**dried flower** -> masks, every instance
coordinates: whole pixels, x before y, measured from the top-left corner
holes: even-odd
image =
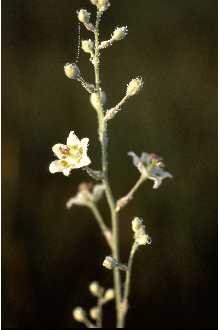
[[[154,181],[153,189],[158,189],[162,182],[165,178],[172,178],[172,176],[169,172],[165,171],[164,170],[164,164],[161,158],[155,154],[151,154],[143,152],[139,158],[134,152],[130,152],[127,154],[133,158],[133,163],[138,169],[142,176],[145,177],[150,180]]]
[[[73,169],[82,168],[80,167],[88,166],[91,162],[90,158],[87,156],[87,152],[89,140],[88,138],[84,138],[80,141],[73,131],[71,131],[68,136],[66,145],[62,144],[56,144],[51,148],[58,159],[54,161],[50,164],[49,169],[50,173],[54,173],[61,172],[67,177]]]
[[[115,41],[119,41],[123,39],[127,36],[128,32],[128,30],[127,26],[123,26],[121,27],[117,27],[114,31],[112,35],[112,40]]]
[[[83,183],[79,185],[78,192],[75,196],[71,198],[67,201],[66,206],[69,210],[73,205],[84,206],[89,206],[94,203],[96,203],[100,200],[104,193],[105,189],[104,185],[100,184],[94,185],[90,183]]]
[[[99,308],[98,307],[94,307],[92,308],[91,308],[89,312],[90,316],[93,320],[97,320],[99,315]]]
[[[128,85],[127,84],[127,88],[126,95],[129,97],[133,96],[139,93],[143,87],[143,81],[141,77],[137,77],[137,78],[132,79]]]
[[[118,264],[117,262],[113,257],[109,256],[108,256],[104,259],[103,264],[103,266],[108,269],[111,270],[115,268],[115,266],[116,268]]]
[[[96,6],[98,10],[102,12],[106,11],[109,7],[110,6],[110,2],[107,0],[90,0],[92,4]]]
[[[78,67],[75,63],[66,63],[64,66],[64,71],[66,76],[70,79],[72,79],[77,80],[80,76],[80,71]]]
[[[103,262],[103,266],[108,269],[111,270],[112,270],[117,267],[118,268],[123,271],[127,271],[127,269],[128,269],[126,265],[122,264],[119,262],[114,258],[110,256],[107,256],[104,260]]]
[[[141,245],[151,244],[152,242],[152,241],[149,235],[147,234],[146,233],[145,227],[143,223],[143,220],[137,217],[133,219],[132,224],[132,229],[134,233],[134,239],[136,243],[136,244]]]
[[[76,321],[80,322],[84,322],[85,318],[86,318],[86,314],[84,310],[80,307],[76,307],[73,311],[73,317]]]
[[[95,297],[99,296],[100,292],[100,288],[101,289],[98,282],[93,282],[91,283],[90,283],[89,287],[89,291],[90,291],[92,295],[97,296]]]

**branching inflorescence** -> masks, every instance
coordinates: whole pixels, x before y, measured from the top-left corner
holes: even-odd
[[[51,173],[62,172],[65,176],[69,176],[73,170],[81,168],[86,171],[88,175],[96,181],[96,183],[82,183],[79,187],[77,194],[69,199],[66,204],[67,209],[70,209],[73,205],[84,206],[89,208],[94,216],[108,245],[110,252],[103,262],[103,266],[107,269],[113,271],[113,288],[105,290],[98,282],[92,282],[89,287],[89,291],[97,300],[97,304],[89,312],[89,317],[81,307],[78,307],[73,310],[73,318],[77,321],[82,323],[89,328],[103,328],[103,308],[106,303],[115,299],[117,328],[124,328],[126,316],[128,310],[132,267],[135,254],[140,246],[151,244],[151,239],[146,232],[142,219],[136,217],[132,220],[133,242],[130,253],[130,256],[127,264],[121,263],[119,252],[119,212],[123,208],[131,201],[135,193],[138,189],[145,181],[149,180],[153,181],[153,188],[158,189],[164,178],[170,178],[173,176],[164,170],[164,164],[161,158],[153,154],[149,154],[145,152],[139,157],[133,152],[127,153],[133,158],[133,163],[139,172],[140,176],[136,183],[133,187],[127,194],[116,201],[113,195],[109,181],[108,156],[108,124],[117,115],[128,100],[139,93],[143,86],[143,81],[141,77],[136,77],[129,82],[124,96],[118,104],[109,109],[105,109],[106,95],[102,88],[100,77],[100,56],[102,51],[111,46],[116,42],[124,39],[128,35],[128,30],[126,26],[116,27],[109,40],[100,41],[99,29],[101,19],[104,13],[110,6],[109,0],[89,0],[95,6],[97,11],[95,25],[91,21],[91,13],[84,9],[79,10],[77,14],[79,22],[93,35],[93,38],[81,41],[81,47],[84,52],[89,54],[94,70],[95,79],[94,83],[88,83],[82,76],[79,68],[76,63],[69,63],[65,64],[64,69],[65,75],[72,80],[78,81],[89,94],[91,104],[97,114],[98,122],[98,135],[101,147],[101,152],[102,158],[100,170],[95,170],[90,167],[91,161],[87,154],[89,139],[87,138],[79,139],[73,130],[69,134],[66,144],[55,144],[52,149],[55,155],[58,159],[53,161],[48,168]],[[111,216],[111,229],[107,226],[98,206],[98,202],[103,196],[104,194],[107,200]],[[125,274],[125,279],[122,285],[122,274]]]

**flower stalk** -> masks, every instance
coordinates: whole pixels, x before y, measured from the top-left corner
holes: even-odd
[[[94,39],[83,40],[81,46],[84,52],[90,55],[90,60],[94,69],[94,84],[88,83],[82,76],[79,68],[76,63],[66,63],[64,67],[64,73],[70,80],[79,82],[82,86],[90,95],[90,102],[97,115],[98,123],[98,136],[101,148],[101,169],[95,170],[90,167],[91,160],[87,153],[89,145],[89,138],[85,137],[80,140],[74,131],[70,131],[69,135],[65,144],[58,143],[53,146],[52,150],[57,159],[51,162],[48,170],[52,173],[61,173],[68,177],[74,171],[81,168],[97,183],[84,182],[79,185],[77,194],[69,199],[66,204],[68,210],[74,205],[87,207],[92,212],[103,235],[110,249],[111,254],[105,257],[103,264],[105,268],[113,272],[113,288],[106,290],[95,281],[90,284],[89,290],[93,297],[96,297],[97,301],[96,305],[90,309],[89,316],[95,323],[91,322],[83,308],[78,307],[73,310],[73,318],[84,325],[89,328],[103,328],[103,308],[106,303],[113,300],[115,301],[116,318],[116,328],[124,328],[126,317],[128,311],[131,282],[132,268],[135,254],[140,245],[147,245],[151,244],[151,239],[146,232],[142,219],[135,217],[132,222],[132,229],[134,233],[134,241],[130,253],[128,263],[122,263],[120,260],[120,252],[119,245],[120,241],[119,224],[119,211],[123,208],[133,199],[134,195],[143,183],[147,180],[153,181],[153,189],[158,189],[161,185],[164,179],[173,177],[170,173],[164,170],[165,166],[160,156],[144,152],[138,157],[133,151],[128,153],[132,158],[134,166],[138,169],[140,175],[138,180],[127,194],[123,197],[116,201],[113,195],[109,179],[108,148],[108,124],[122,109],[130,97],[137,95],[143,87],[143,79],[139,77],[134,78],[128,83],[125,95],[117,105],[109,109],[105,109],[106,95],[102,89],[100,75],[100,58],[102,50],[125,38],[128,32],[127,26],[116,27],[110,39],[105,41],[100,41],[99,31],[101,19],[104,13],[110,6],[109,0],[89,0],[97,8],[95,25],[90,21],[91,13],[84,9],[77,12],[78,19],[88,31],[94,35]],[[103,217],[98,207],[98,202],[104,194],[109,208],[111,219],[111,228],[107,226]],[[125,274],[125,281],[122,287],[122,275]]]

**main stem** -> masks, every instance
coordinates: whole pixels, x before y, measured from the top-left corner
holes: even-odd
[[[99,24],[102,16],[102,12],[97,11],[97,16],[95,30],[95,56],[94,60],[96,89],[99,94],[99,102],[100,106],[97,110],[99,125],[99,137],[101,145],[102,158],[103,183],[105,186],[105,192],[111,213],[112,227],[113,242],[112,243],[112,254],[115,259],[119,262],[119,238],[118,217],[115,208],[115,203],[109,182],[108,175],[108,161],[107,148],[108,144],[107,135],[107,127],[106,123],[104,119],[104,112],[102,99],[101,95],[100,76],[100,63],[99,40]],[[114,281],[114,285],[116,300],[117,328],[122,328],[121,298],[121,279],[119,269],[115,268],[113,271]]]

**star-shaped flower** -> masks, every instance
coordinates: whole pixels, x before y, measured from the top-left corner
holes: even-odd
[[[154,154],[151,154],[144,152],[141,155],[141,157],[138,157],[134,152],[130,152],[127,154],[133,158],[133,163],[138,169],[142,176],[153,181],[154,181],[153,189],[158,189],[162,182],[165,178],[172,178],[172,175],[168,172],[164,170],[164,164],[162,158]]]
[[[69,176],[70,172],[75,169],[87,166],[91,163],[91,159],[87,156],[87,152],[89,140],[88,138],[84,138],[80,140],[72,130],[67,139],[67,145],[58,143],[51,148],[58,159],[50,163],[49,169],[50,173],[62,172],[65,176]]]

